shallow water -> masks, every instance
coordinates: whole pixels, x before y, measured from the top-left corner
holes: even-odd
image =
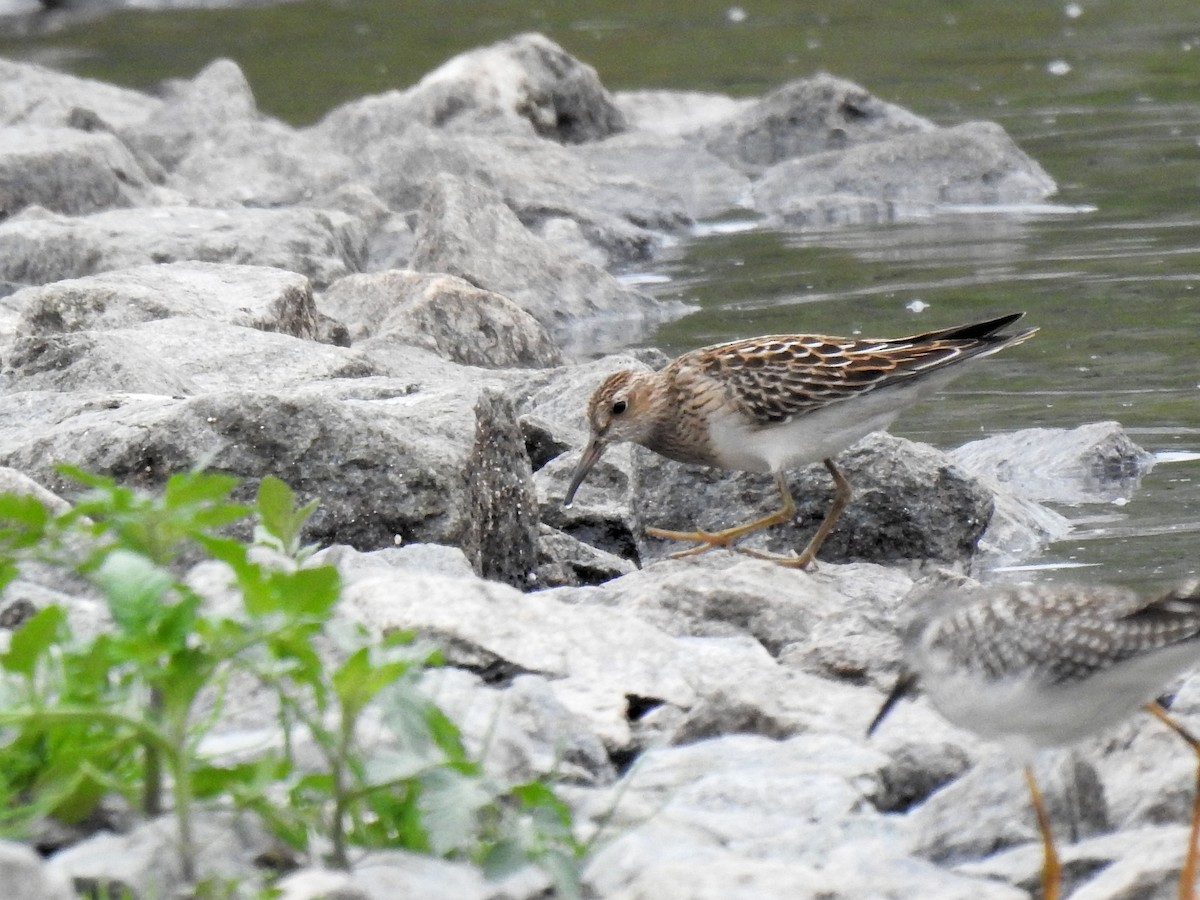
[[[907,412],[892,431],[947,448],[985,434],[1031,426],[1064,426],[1115,418],[1162,460],[1127,501],[1060,509],[1078,524],[1075,532],[1036,560],[1038,578],[1102,579],[1146,587],[1196,574],[1200,564],[1200,59],[1200,5],[1191,0],[1076,2],[1025,0],[1008,3],[849,0],[816,8],[793,3],[558,4],[371,1],[303,3],[240,10],[122,13],[33,37],[0,40],[0,52],[139,87],[194,72],[216,56],[231,56],[246,70],[263,109],[301,125],[348,98],[410,84],[450,55],[524,30],[540,30],[595,66],[610,89],[670,87],[758,95],[788,79],[825,68],[944,125],[975,118],[997,120],[1061,185],[1054,209],[955,213],[908,225],[794,233],[707,229],[641,274],[670,277],[648,288],[660,296],[699,304],[698,313],[666,326],[648,341],[674,352],[740,335],[794,330],[895,335],[1023,309],[1042,332],[1035,340],[983,362],[940,398]]]

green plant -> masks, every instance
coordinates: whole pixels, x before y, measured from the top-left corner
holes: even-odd
[[[457,727],[416,687],[423,669],[442,662],[436,648],[406,633],[373,640],[360,628],[335,628],[332,615],[342,589],[336,568],[304,564],[314,548],[301,545],[300,533],[315,504],[299,507],[291,490],[278,479],[264,477],[252,506],[231,502],[237,479],[201,471],[174,475],[156,496],[74,469],[63,470],[88,488],[71,510],[57,517],[28,496],[0,495],[0,588],[7,587],[30,559],[60,567],[66,577],[82,577],[102,595],[113,626],[92,638],[73,637],[64,608],[48,605],[17,628],[0,659],[0,833],[19,836],[41,815],[78,822],[107,795],[119,793],[147,815],[157,815],[168,804],[178,826],[180,863],[189,882],[198,880],[193,822],[198,803],[225,803],[253,810],[288,844],[311,853],[327,849],[330,864],[349,868],[352,848],[394,847],[473,859],[495,874],[534,861],[551,873],[562,896],[578,894],[577,868],[582,849],[572,834],[570,813],[545,782],[499,786],[465,753]],[[233,763],[205,757],[200,744],[219,719],[226,689],[233,678],[251,678],[271,689],[282,746]],[[218,613],[184,579],[182,560],[214,559],[228,565],[238,602]],[[323,763],[318,769],[302,770],[294,752],[298,740],[311,741]],[[256,545],[228,535],[228,527],[253,516]],[[369,717],[388,739],[364,745],[362,723]],[[338,648],[332,663],[318,649],[331,640]]]

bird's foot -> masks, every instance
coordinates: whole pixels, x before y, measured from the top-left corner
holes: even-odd
[[[733,548],[739,553],[754,558],[773,562],[784,567],[806,570],[811,566],[815,568],[816,562],[814,555],[807,549],[798,555],[794,553],[785,555],[773,554],[746,548]]]
[[[700,530],[688,532],[668,530],[652,527],[646,527],[646,534],[653,537],[669,540],[695,542],[698,546],[670,554],[670,558],[683,558],[701,554],[717,548],[727,547],[742,534],[739,529],[729,529],[725,531],[711,532]]]

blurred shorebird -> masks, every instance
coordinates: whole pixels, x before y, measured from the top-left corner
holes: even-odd
[[[832,458],[868,434],[888,427],[905,408],[936,392],[963,371],[959,364],[1028,340],[1037,328],[1005,333],[1001,330],[1023,316],[1021,312],[982,322],[893,339],[850,338],[800,334],[763,336],[714,345],[684,353],[658,372],[619,371],[609,376],[594,392],[586,409],[591,434],[565,494],[564,505],[569,506],[582,482],[608,445],[629,440],[676,461],[773,475],[783,503],[779,510],[756,520],[719,531],[672,531],[647,527],[648,535],[698,544],[673,556],[686,556],[729,545],[750,533],[791,520],[797,509],[785,478],[787,470],[822,460],[835,482],[836,494],[822,523],[801,554],[785,557],[742,551],[801,569],[811,563],[849,501],[852,489]]]
[[[867,731],[872,734],[895,704],[919,685],[935,707],[949,722],[1001,743],[1022,763],[1043,842],[1043,900],[1057,899],[1062,872],[1046,808],[1031,765],[1036,749],[1069,744],[1103,731],[1144,707],[1182,737],[1197,754],[1197,789],[1188,844],[1181,873],[1179,898],[1194,899],[1197,863],[1197,832],[1200,827],[1200,742],[1167,714],[1154,699],[1176,676],[1200,665],[1200,585],[1193,584],[1150,600],[1118,587],[1065,585],[997,587],[969,593],[947,590],[932,592],[916,602],[902,631],[906,668]]]

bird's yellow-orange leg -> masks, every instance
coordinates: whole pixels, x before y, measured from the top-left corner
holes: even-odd
[[[783,499],[783,506],[773,513],[748,523],[714,532],[700,530],[688,532],[674,531],[650,527],[646,528],[646,533],[651,536],[665,539],[697,542],[699,546],[683,551],[671,554],[671,558],[680,558],[703,553],[718,547],[724,547],[747,534],[789,521],[796,514],[796,507],[783,473],[777,473],[774,479]]]
[[[1024,772],[1042,840],[1044,858],[1042,876],[1043,900],[1058,900],[1061,880],[1061,864],[1055,848],[1048,814],[1043,796],[1038,785],[1032,768],[1027,765]]]
[[[1195,900],[1195,890],[1198,858],[1198,835],[1200,835],[1200,740],[1172,718],[1158,702],[1151,702],[1146,705],[1145,709],[1181,737],[1193,749],[1197,757],[1197,778],[1192,810],[1188,845],[1181,870],[1178,892],[1179,900]]]
[[[831,459],[826,458],[824,463],[834,480],[836,489],[833,501],[823,521],[803,551],[797,556],[780,556],[747,549],[737,551],[757,558],[770,560],[784,566],[796,568],[805,568],[813,562],[821,547],[851,499],[852,491],[849,483]]]

